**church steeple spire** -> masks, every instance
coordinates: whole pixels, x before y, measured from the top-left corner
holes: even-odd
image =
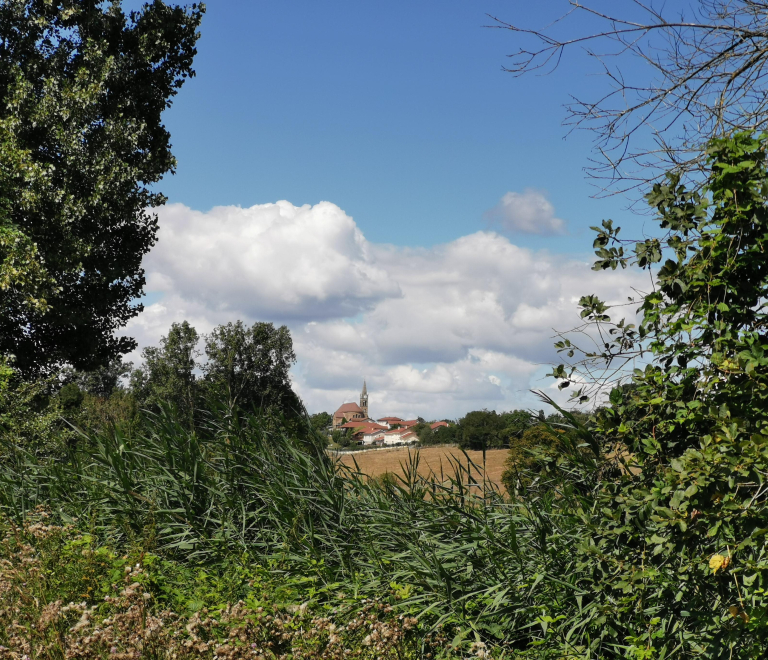
[[[365,418],[369,417],[368,412],[368,397],[367,388],[365,380],[364,381],[363,388],[361,393],[360,402],[360,407],[362,410]]]

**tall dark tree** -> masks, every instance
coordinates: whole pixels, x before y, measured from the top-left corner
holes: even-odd
[[[197,348],[199,337],[198,332],[187,322],[173,324],[167,336],[161,337],[160,347],[148,347],[143,350],[144,365],[132,374],[131,388],[135,396],[143,405],[156,406],[169,403],[176,407],[182,418],[192,424],[197,393],[195,371],[197,366],[196,359],[199,355]]]
[[[0,5],[0,354],[14,354],[16,368],[29,376],[66,362],[80,369],[92,369],[135,347],[132,338],[114,338],[113,333],[143,309],[133,301],[140,297],[145,281],[141,260],[156,240],[157,217],[148,210],[165,202],[165,198],[150,187],[175,168],[168,133],[160,117],[186,78],[194,75],[192,65],[203,5],[180,7],[156,0],[127,15],[118,1],[108,3],[97,0],[4,0]]]
[[[501,435],[503,428],[503,422],[500,416],[494,411],[483,410],[469,412],[460,422],[459,446],[465,449],[480,450],[503,446]]]
[[[303,407],[291,387],[289,371],[296,359],[289,330],[285,325],[277,328],[271,323],[259,322],[248,328],[241,321],[218,326],[205,338],[205,349],[207,363],[203,368],[208,388],[216,392],[231,405],[248,409],[254,407],[275,409],[290,416],[299,413]]]

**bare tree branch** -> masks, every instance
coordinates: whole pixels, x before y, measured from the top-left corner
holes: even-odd
[[[698,0],[675,17],[666,5],[657,10],[649,0],[626,0],[615,5],[623,8],[619,14],[609,14],[575,0],[569,0],[570,8],[561,18],[539,31],[495,18],[492,27],[511,31],[519,45],[505,70],[516,76],[534,73],[549,73],[556,69],[570,53],[579,48],[598,63],[607,83],[607,89],[592,99],[574,96],[568,104],[566,124],[573,129],[585,129],[595,132],[595,154],[584,169],[598,182],[602,195],[644,188],[666,171],[676,170],[692,183],[700,178],[703,148],[711,138],[736,131],[758,132],[768,128],[768,68],[768,2],[761,0]],[[564,38],[555,35],[566,24],[581,31]],[[647,76],[637,73],[637,61],[646,66]],[[585,22],[597,29],[584,29]],[[638,12],[641,20],[629,16]]]

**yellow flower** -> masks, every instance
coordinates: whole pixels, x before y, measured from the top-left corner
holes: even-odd
[[[719,554],[714,554],[711,558],[709,562],[709,566],[713,571],[715,575],[719,569],[725,570],[730,563],[730,558]]]

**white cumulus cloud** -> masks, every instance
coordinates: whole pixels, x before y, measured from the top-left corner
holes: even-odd
[[[147,289],[175,294],[190,302],[209,308],[254,317],[278,317],[286,319],[312,319],[350,316],[369,308],[382,298],[399,295],[397,283],[371,257],[371,247],[353,221],[336,205],[326,202],[298,207],[284,201],[245,208],[231,206],[217,207],[205,214],[180,204],[171,204],[160,211],[159,242],[144,262],[148,277]]]
[[[188,319],[201,333],[230,320],[286,322],[291,329],[298,362],[292,373],[294,385],[310,411],[335,410],[342,402],[356,399],[364,378],[368,383],[371,414],[430,418],[457,418],[468,411],[485,407],[499,410],[538,405],[528,390],[550,386],[543,376],[557,358],[552,347],[554,329],[566,329],[578,323],[577,301],[581,295],[593,293],[606,300],[621,301],[641,282],[633,272],[594,273],[589,262],[522,248],[500,234],[484,230],[432,248],[409,248],[369,243],[351,218],[331,202],[297,208],[286,201],[247,208],[217,207],[205,214],[177,204],[160,211],[160,242],[145,260],[149,290],[160,297],[126,329],[143,346],[155,344],[173,322]]]
[[[495,207],[486,212],[486,218],[508,232],[545,235],[566,234],[566,224],[564,220],[556,217],[554,207],[542,191],[528,188],[523,193],[513,192],[507,192]]]

